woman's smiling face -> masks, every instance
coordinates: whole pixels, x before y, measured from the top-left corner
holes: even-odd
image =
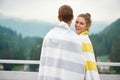
[[[75,24],[76,33],[79,34],[85,30],[88,29],[86,23],[85,19],[82,17],[77,17]]]

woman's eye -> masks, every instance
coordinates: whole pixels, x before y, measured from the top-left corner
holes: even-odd
[[[75,22],[78,23],[78,21]]]
[[[82,22],[79,23],[82,25],[84,25],[84,23]]]

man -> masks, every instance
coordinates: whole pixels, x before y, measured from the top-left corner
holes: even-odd
[[[67,5],[64,5],[60,7],[58,11],[58,18],[60,22],[58,25],[49,32],[48,33],[45,37],[43,43],[41,55],[40,64],[38,80],[84,80],[85,74],[85,61],[84,54],[82,52],[82,48],[80,43],[79,38],[76,33],[73,32],[70,28],[70,24],[72,23],[73,17],[73,11],[71,7]]]

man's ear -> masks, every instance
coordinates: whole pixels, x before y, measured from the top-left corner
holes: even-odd
[[[58,20],[61,21],[60,16],[58,16]]]
[[[74,19],[74,15],[73,14],[72,21]]]

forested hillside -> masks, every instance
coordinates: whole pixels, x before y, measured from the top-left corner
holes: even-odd
[[[40,59],[40,55],[41,51],[42,41],[43,39],[39,37],[27,37],[23,38],[21,34],[18,34],[14,31],[5,27],[1,26],[0,27],[0,59],[9,59],[22,60],[26,60],[30,59],[31,61],[31,59],[38,60]],[[7,70],[12,70],[12,68],[15,68],[13,67],[17,65],[8,65],[4,64],[4,69]]]
[[[108,55],[109,56],[111,61],[120,62],[120,57],[119,59],[120,53],[120,35],[119,37],[120,33],[120,19],[117,20],[110,25],[103,30],[105,31],[103,31],[98,34],[91,35],[90,37],[93,44],[96,56],[101,56]]]

